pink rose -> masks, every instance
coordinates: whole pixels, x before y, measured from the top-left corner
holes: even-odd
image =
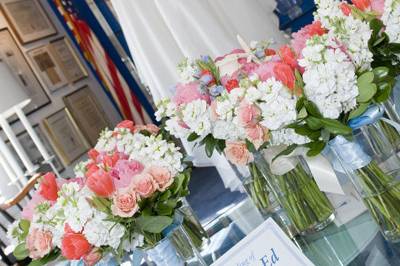
[[[131,183],[133,179],[134,176],[139,174],[143,171],[144,167],[139,161],[133,160],[119,160],[116,164],[114,168],[110,171],[110,175],[114,178],[114,183],[117,189],[123,188],[127,188]]]
[[[204,100],[208,103],[210,102],[210,98],[207,94],[202,94],[200,88],[200,83],[196,82],[190,82],[192,83],[183,84],[179,83],[176,87],[176,89],[175,94],[173,98],[173,102],[178,105],[190,103],[191,102],[199,99]]]
[[[149,169],[149,173],[152,175],[158,186],[159,191],[165,191],[174,181],[174,180],[170,172],[167,168],[158,166],[153,166]]]
[[[38,259],[42,258],[50,252],[52,248],[52,239],[53,237],[51,232],[49,231],[45,231],[34,228],[35,229],[31,230],[27,237],[26,242],[27,249],[29,250],[29,256],[33,259]]]
[[[94,266],[97,262],[101,260],[102,256],[101,250],[98,248],[93,248],[89,253],[83,256],[83,260],[86,266]]]
[[[259,121],[261,113],[260,109],[255,105],[254,104],[250,104],[245,101],[242,101],[239,106],[238,111],[238,116],[240,124],[245,127],[249,126],[253,126]]]
[[[132,190],[128,189],[121,189],[114,194],[113,198],[113,202],[111,208],[113,215],[114,215],[122,217],[131,217],[138,211],[139,207],[137,203],[136,196]]]
[[[263,128],[263,127],[258,124],[250,127],[246,127],[246,135],[249,140],[254,144],[257,149],[267,140],[267,134],[268,130]]]
[[[292,37],[291,46],[296,54],[298,58],[302,58],[301,51],[305,48],[306,44],[306,41],[310,38],[315,35],[322,35],[326,33],[326,29],[323,28],[320,21],[315,21],[311,24],[307,25],[298,31],[292,34]]]
[[[227,141],[226,143],[226,147],[224,151],[226,156],[228,160],[234,164],[241,166],[245,166],[246,165],[253,160],[253,156],[252,155],[248,150],[245,143],[241,142]]]
[[[138,193],[140,197],[144,198],[148,198],[149,197],[156,191],[158,186],[157,185],[151,174],[147,173],[143,173],[141,174],[136,176],[133,180],[133,186],[134,190]]]
[[[118,124],[117,124],[116,128],[124,128],[128,129],[133,132],[134,128],[134,122],[130,120],[125,120],[123,121],[122,121]]]
[[[259,65],[259,67],[253,72],[255,73],[259,76],[260,80],[264,81],[274,76],[273,67],[274,69],[275,63],[275,62],[268,61]]]
[[[147,131],[151,134],[157,134],[159,132],[160,128],[153,124],[148,124],[146,125],[136,125],[134,128],[134,133],[136,133],[142,131],[142,130]]]
[[[21,214],[22,218],[27,220],[32,221],[33,215],[34,215],[36,206],[46,201],[46,199],[42,196],[40,195],[38,191],[36,191],[33,195],[32,197],[26,205],[25,205]]]

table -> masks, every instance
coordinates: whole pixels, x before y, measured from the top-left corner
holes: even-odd
[[[317,266],[333,266],[344,265],[359,266],[363,265],[373,266],[400,265],[400,244],[389,243],[384,239],[377,226],[367,211],[360,215],[348,223],[338,227],[333,223],[321,231],[304,237],[298,237],[294,240],[306,256]],[[258,212],[249,199],[245,199],[209,224],[205,225],[206,230],[211,234],[211,242],[204,249],[202,253],[204,259],[209,264],[226,252],[238,242],[246,235],[263,222],[263,217]]]

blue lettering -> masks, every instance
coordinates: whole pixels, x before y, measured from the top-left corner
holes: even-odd
[[[264,266],[268,266],[269,261],[267,255],[265,255],[260,259],[263,265]]]
[[[279,260],[279,258],[276,254],[274,249],[272,247],[271,249],[272,254],[271,258],[272,264],[276,264]]]

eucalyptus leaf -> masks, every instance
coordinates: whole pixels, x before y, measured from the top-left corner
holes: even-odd
[[[369,103],[360,103],[358,107],[350,112],[348,119],[349,120],[353,118],[357,117],[364,113],[367,108],[369,105]]]
[[[352,133],[352,129],[348,126],[338,121],[333,119],[324,118],[320,120],[323,124],[325,129],[331,133],[335,135],[348,135]]]
[[[374,81],[377,82],[381,81],[388,77],[390,71],[388,67],[382,66],[378,67],[377,67],[372,70],[374,75]]]
[[[136,225],[143,231],[151,233],[160,233],[167,227],[172,224],[173,220],[173,219],[167,216],[141,216],[136,219]]]
[[[357,102],[361,103],[365,103],[370,101],[373,98],[377,91],[377,87],[376,84],[372,83],[368,83],[363,85],[358,85],[359,90],[359,94],[356,99],[357,99]]]
[[[29,256],[29,252],[26,246],[26,243],[24,242],[18,245],[17,245],[13,252],[13,254],[17,260],[22,260],[28,257]]]

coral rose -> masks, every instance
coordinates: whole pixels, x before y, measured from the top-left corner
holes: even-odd
[[[39,186],[39,194],[47,200],[51,201],[53,202],[57,200],[58,196],[58,187],[56,179],[54,173],[48,172],[43,176]]]
[[[91,172],[91,169],[95,169],[93,166],[86,174],[87,176],[86,185],[97,195],[101,197],[110,197],[115,190],[115,187],[113,182],[113,178],[110,175],[110,174],[105,171],[104,170],[97,167],[97,170],[92,170]]]
[[[26,246],[29,252],[29,256],[33,259],[38,259],[42,258],[50,252],[52,248],[52,239],[53,237],[51,232],[49,231],[45,231],[34,228],[29,233],[26,240]]]
[[[249,126],[253,126],[259,121],[261,113],[261,111],[256,105],[247,103],[246,101],[242,101],[239,106],[237,112],[238,110],[238,116],[240,124],[245,127]]]
[[[350,15],[352,11],[350,6],[348,6],[350,5],[344,2],[341,2],[339,6],[342,12],[345,16],[349,16]]]
[[[133,183],[134,190],[138,193],[140,197],[147,198],[151,196],[157,189],[158,186],[150,173],[144,173],[139,175],[134,178]]]
[[[83,256],[83,260],[86,266],[93,266],[98,262],[100,261],[102,257],[102,253],[100,249],[98,248],[93,248],[89,253]]]
[[[100,153],[95,149],[93,148],[89,150],[88,155],[88,156],[91,160],[96,161],[98,156],[99,156]]]
[[[158,166],[151,166],[148,172],[150,173],[157,184],[158,186],[158,190],[161,191],[161,192],[166,190],[174,181],[174,180],[170,172],[167,168]]]
[[[139,207],[137,203],[136,197],[135,193],[128,188],[129,189],[122,189],[116,192],[113,197],[113,202],[111,208],[113,215],[119,216],[122,217],[131,217],[138,211]]]
[[[279,54],[283,62],[289,65],[293,70],[295,69],[299,69],[299,67],[296,56],[292,49],[287,45],[283,45],[279,50]]]
[[[134,128],[134,133],[135,133],[139,132],[143,130],[149,132],[150,134],[154,134],[154,135],[158,133],[160,129],[159,127],[153,124],[148,124],[146,125],[136,125]]]
[[[128,129],[133,132],[134,130],[134,122],[129,120],[125,120],[123,121],[122,121],[118,124],[117,124],[116,128],[124,128]]]
[[[226,147],[224,151],[226,156],[228,160],[234,164],[241,166],[245,166],[246,165],[253,160],[253,156],[252,155],[248,150],[245,143],[241,142],[227,141],[226,143]]]
[[[370,0],[352,0],[352,2],[356,7],[362,11],[370,10],[368,9],[371,7],[371,3]]]
[[[66,258],[68,260],[79,260],[89,253],[91,251],[91,247],[88,241],[83,234],[79,233],[66,233],[63,238],[62,241],[61,246],[61,250],[62,256]]]
[[[273,70],[275,75],[275,78],[280,81],[286,86],[290,89],[293,90],[295,86],[295,76],[293,71],[291,67],[288,65],[284,63],[276,63]]]

